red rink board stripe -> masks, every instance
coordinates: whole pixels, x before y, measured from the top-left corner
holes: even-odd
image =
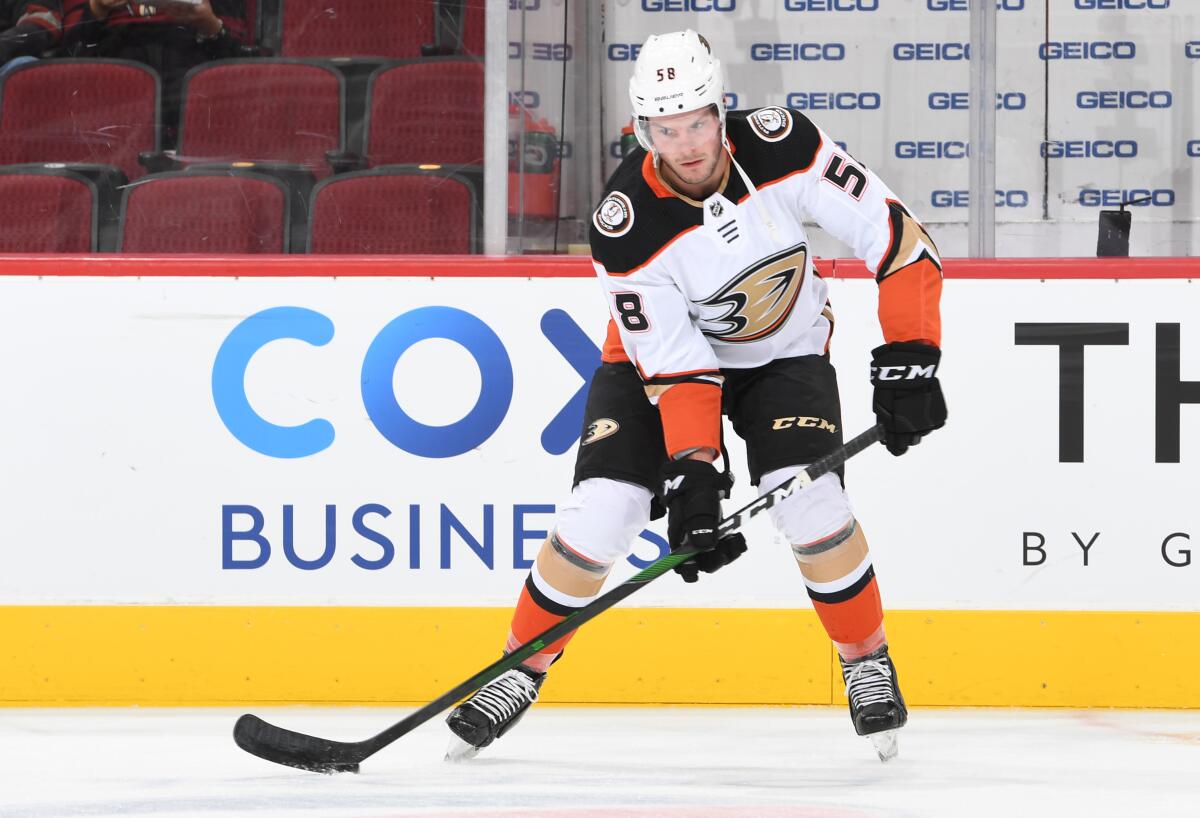
[[[231,256],[187,255],[140,256],[116,255],[69,256],[61,255],[0,255],[0,276],[93,277],[425,277],[576,278],[589,278],[595,275],[588,256],[316,256],[291,255]],[[944,267],[946,279],[1200,279],[1200,258],[1079,258],[945,259]],[[873,278],[862,262],[855,259],[817,259],[817,271],[826,278]]]

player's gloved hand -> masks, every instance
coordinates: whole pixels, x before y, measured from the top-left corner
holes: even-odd
[[[945,425],[948,413],[936,373],[942,352],[936,347],[922,342],[893,342],[874,349],[871,367],[871,381],[874,387],[873,409],[879,422],[884,428],[884,442],[892,455],[902,455],[928,433]]]
[[[730,490],[732,482],[728,474],[718,471],[712,464],[699,460],[685,458],[671,461],[664,465],[660,475],[660,499],[668,512],[668,538],[672,553],[687,544],[703,551],[710,551],[718,545],[716,528],[720,518],[720,499]],[[688,582],[696,582],[698,568],[697,557],[674,568]],[[735,557],[731,557],[708,570],[715,570]]]

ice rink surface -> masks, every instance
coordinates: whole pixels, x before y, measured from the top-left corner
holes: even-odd
[[[248,755],[233,745],[230,732],[239,710],[67,710],[0,710],[0,817],[5,818],[68,818],[72,816],[394,818],[401,816],[517,818],[902,818],[1200,818],[1200,711],[916,710],[901,734],[900,758],[884,766],[866,740],[854,736],[846,712],[828,708],[571,708],[537,706],[517,729],[469,763],[449,764],[441,761],[448,733],[438,718],[365,761],[359,775],[326,776],[280,767]],[[403,710],[266,708],[254,712],[282,726],[340,740],[364,740],[404,715]]]

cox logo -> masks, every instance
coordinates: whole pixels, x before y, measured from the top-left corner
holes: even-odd
[[[1128,206],[1140,206],[1169,207],[1175,203],[1175,191],[1171,189],[1092,189],[1086,188],[1081,190],[1079,198],[1079,204],[1086,207],[1118,207],[1125,203],[1130,203],[1138,199],[1146,200]]]
[[[867,12],[877,11],[879,7],[879,0],[785,0],[785,10],[798,12],[811,11]]]
[[[451,458],[477,447],[493,436],[506,416],[513,394],[513,368],[508,352],[498,336],[485,322],[469,312],[446,306],[426,306],[409,311],[389,322],[376,336],[365,353],[361,373],[361,397],[370,421],[385,439],[401,450],[426,458]],[[333,424],[317,418],[295,426],[276,425],[259,415],[248,400],[245,383],[246,371],[255,353],[275,340],[290,339],[321,347],[333,340],[334,324],[327,316],[309,309],[288,306],[268,309],[247,317],[233,329],[218,350],[212,372],[212,393],[218,416],[233,436],[253,451],[275,458],[304,458],[329,448],[336,438]],[[393,389],[394,372],[401,356],[414,345],[428,339],[445,339],[460,345],[475,359],[481,378],[480,393],[473,408],[461,420],[442,427],[417,422],[404,411]],[[599,362],[599,351],[564,311],[550,309],[541,320],[542,333],[586,382],[542,431],[542,447],[551,454],[562,454],[576,442],[582,422],[587,382]]]
[[[881,95],[876,92],[792,92],[787,95],[786,107],[802,110],[878,110],[881,106]]]
[[[607,48],[607,58],[611,61],[635,61],[640,53],[641,44],[633,43],[610,43]]]
[[[733,12],[736,7],[736,0],[642,0],[642,10],[649,12]]]
[[[933,110],[966,110],[970,108],[969,92],[932,92],[928,98],[929,108]],[[996,110],[1024,110],[1027,103],[1026,95],[1022,92],[997,92]]]
[[[931,194],[931,205],[936,208],[964,208],[969,207],[969,190],[933,190]],[[1029,195],[1027,191],[1021,190],[1011,190],[1007,191],[997,189],[995,195],[995,207],[1022,208],[1029,206]]]
[[[1041,143],[1041,158],[1132,158],[1138,156],[1138,143],[1134,140],[1065,140]]]
[[[519,108],[530,109],[535,109],[540,107],[540,93],[530,90],[516,90],[509,92],[509,104],[518,106]]]
[[[751,59],[755,61],[841,61],[845,59],[845,45],[841,43],[773,43],[761,42],[752,44],[750,51]]]
[[[931,11],[967,11],[969,7],[969,0],[926,0],[927,9]],[[1025,9],[1025,0],[997,0],[996,5],[997,10],[1012,11],[1019,11]]]
[[[1039,58],[1043,60],[1075,60],[1079,59],[1108,60],[1134,59],[1136,55],[1136,45],[1130,41],[1071,41],[1054,41],[1044,43],[1039,46]]]
[[[1084,109],[1144,109],[1148,108],[1163,109],[1172,108],[1173,96],[1171,92],[1163,90],[1161,91],[1083,91],[1077,94],[1077,107]]]
[[[961,159],[969,156],[969,144],[961,141],[900,141],[895,144],[895,156],[900,159]]]
[[[1152,9],[1166,9],[1170,7],[1170,0],[1075,0],[1075,8],[1085,10],[1129,10]]]
[[[527,44],[517,41],[509,41],[508,58],[512,60],[521,60],[527,53],[530,59],[537,61],[550,61],[563,62],[573,60],[573,49],[571,45],[566,43],[540,42],[532,42]]]
[[[897,42],[893,48],[893,58],[898,61],[961,61],[970,59],[970,44],[961,42]]]

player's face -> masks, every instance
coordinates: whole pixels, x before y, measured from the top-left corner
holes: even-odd
[[[711,107],[703,110],[668,116],[650,118],[648,124],[650,138],[660,157],[660,167],[666,167],[669,182],[682,185],[689,194],[703,191],[705,195],[715,190],[726,168],[721,160],[725,156],[721,143],[719,117]]]

